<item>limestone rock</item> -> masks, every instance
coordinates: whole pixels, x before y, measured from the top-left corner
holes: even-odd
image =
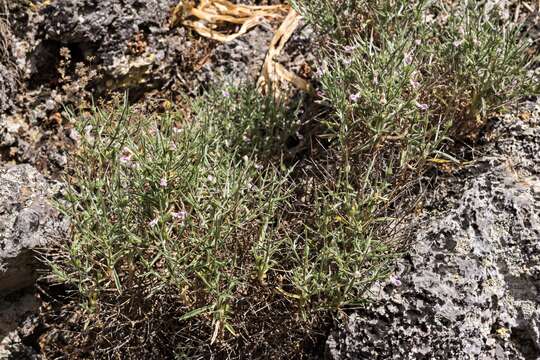
[[[330,359],[540,359],[540,106],[536,103],[522,120],[514,116],[509,117],[499,124],[493,134],[496,139],[480,149],[483,156],[443,181],[425,208],[425,213],[413,226],[417,228],[416,240],[407,255],[398,262],[393,279],[376,285],[372,290],[372,304],[354,314],[332,334],[326,344]]]
[[[58,213],[50,204],[50,199],[59,192],[60,184],[47,181],[33,166],[23,164],[10,167],[0,168],[0,296],[32,285],[36,277],[36,262],[34,250],[44,246],[53,239],[64,235],[67,228],[66,221],[62,220]]]

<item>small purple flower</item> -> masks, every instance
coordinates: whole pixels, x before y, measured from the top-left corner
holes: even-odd
[[[404,63],[407,65],[411,65],[413,62],[413,57],[411,53],[406,53],[404,57]]]
[[[348,53],[352,52],[354,49],[354,47],[349,45],[348,45],[344,47],[344,51]]]
[[[187,212],[183,210],[182,210],[178,212],[172,212],[171,214],[173,218],[173,219],[181,221],[185,220],[187,216]]]
[[[150,227],[154,227],[158,224],[159,220],[158,218],[155,218],[149,222],[148,225]]]
[[[122,164],[126,164],[126,165],[130,163],[131,161],[131,154],[126,154],[128,155],[122,155],[119,159]]]
[[[416,105],[420,110],[425,111],[429,109],[429,105],[424,103],[420,103],[416,102]]]
[[[125,165],[130,165],[132,158],[132,154],[131,150],[127,147],[123,147],[122,152],[122,154],[119,159],[120,162]]]
[[[420,83],[414,79],[412,77],[409,82],[410,82],[410,84],[414,89],[418,89],[420,87]]]
[[[398,276],[392,276],[389,280],[392,285],[396,287],[400,287],[402,284],[402,283]]]
[[[226,90],[223,90],[222,95],[227,98],[230,97],[230,93]]]
[[[415,41],[415,45],[419,46],[420,45],[422,44],[422,40],[420,39],[416,39]]]
[[[162,188],[166,188],[168,186],[168,182],[166,178],[161,178],[160,181],[160,183],[159,183]]]
[[[354,93],[356,94],[352,94],[349,96],[349,100],[353,102],[357,102],[359,100],[360,96],[360,94],[358,93]]]

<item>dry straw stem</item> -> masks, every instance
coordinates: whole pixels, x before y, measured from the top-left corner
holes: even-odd
[[[222,42],[228,42],[233,40],[244,34],[249,30],[261,24],[268,19],[282,19],[285,15],[290,6],[286,5],[280,5],[258,6],[234,4],[226,0],[201,0],[198,6],[195,6],[193,1],[182,1],[174,8],[171,20],[171,27],[180,23],[185,26],[191,28],[202,36]],[[217,30],[231,24],[241,26],[239,30],[232,34],[227,34]],[[188,18],[194,18],[197,20],[191,20]]]
[[[308,82],[287,69],[275,60],[279,56],[285,45],[299,25],[301,16],[288,5],[278,5],[258,6],[234,4],[226,0],[201,0],[198,6],[195,6],[193,1],[180,1],[173,11],[171,19],[171,26],[181,24],[192,29],[202,36],[222,42],[229,42],[241,36],[251,29],[270,19],[278,20],[285,17],[285,19],[275,34],[271,42],[258,83],[259,88],[264,93],[273,93],[278,99],[281,95],[279,84],[289,82],[299,89],[308,92],[312,89]],[[230,34],[224,33],[222,29],[228,25],[241,26],[237,32]],[[196,20],[189,19],[194,17]]]
[[[258,87],[264,92],[268,94],[273,93],[276,97],[280,98],[280,93],[279,82],[289,82],[303,91],[310,92],[311,88],[309,82],[288,70],[282,65],[276,61],[283,49],[285,45],[299,25],[301,17],[294,9],[290,9],[289,13],[275,34],[270,44],[269,50],[262,68],[262,72],[258,82]]]

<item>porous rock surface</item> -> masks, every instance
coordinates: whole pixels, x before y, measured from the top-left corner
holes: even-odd
[[[0,113],[8,110],[13,104],[12,99],[18,88],[18,75],[14,65],[12,49],[12,35],[10,31],[8,23],[0,16]]]
[[[36,277],[36,262],[34,250],[44,247],[49,242],[66,234],[67,226],[66,222],[50,204],[50,199],[58,193],[60,188],[60,184],[48,182],[33,166],[23,164],[0,168],[0,297],[32,285]]]
[[[413,226],[418,229],[411,250],[396,265],[396,272],[390,280],[376,284],[372,290],[370,305],[355,313],[330,336],[327,342],[328,356],[334,359],[540,359],[540,104],[533,104],[519,116],[509,116],[496,126],[490,142],[480,150],[483,154],[471,163],[445,179],[426,204],[424,214]]]
[[[20,0],[10,1],[0,0],[0,17],[5,6],[8,19],[0,25],[0,44],[9,44],[0,48],[0,162],[13,160],[19,163],[30,163],[44,173],[54,174],[64,169],[67,153],[73,144],[71,136],[73,125],[63,106],[84,107],[93,99],[108,98],[110,93],[121,93],[128,90],[131,100],[144,98],[150,109],[159,108],[167,101],[180,102],[184,93],[198,95],[204,90],[225,82],[237,85],[243,82],[253,82],[258,78],[272,37],[279,22],[261,24],[235,40],[225,44],[204,38],[180,25],[170,26],[171,14],[179,0],[58,0],[29,2]],[[313,55],[308,55],[312,31],[303,29],[296,32],[279,60],[288,68],[302,76],[310,77],[309,66],[304,66],[306,61],[313,61]],[[246,0],[242,3],[258,3],[254,0]]]
[[[169,34],[168,22],[172,7],[178,3],[173,0],[107,0],[56,0],[42,10],[43,20],[38,24],[44,41],[53,41],[70,49],[73,57],[77,57],[81,60],[88,60],[91,56],[105,77],[107,88],[142,86],[149,82],[162,83],[169,73],[167,69],[182,58],[175,58],[175,44],[182,51],[185,44],[185,40],[180,29],[175,33]]]

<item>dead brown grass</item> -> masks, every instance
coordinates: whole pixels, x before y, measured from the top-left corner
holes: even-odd
[[[253,6],[247,5],[235,4],[226,0],[201,0],[197,7],[193,1],[180,1],[173,11],[171,19],[171,27],[180,24],[192,29],[200,35],[215,40],[222,42],[228,42],[233,40],[244,34],[251,29],[269,20],[279,20],[283,18],[289,9],[288,5]],[[239,26],[240,28],[236,30],[230,30]]]
[[[292,8],[289,13],[275,34],[271,42],[262,70],[261,75],[258,81],[258,85],[262,92],[268,94],[273,94],[278,99],[281,95],[281,90],[280,83],[291,83],[297,88],[309,93],[312,89],[309,82],[290,71],[276,60],[279,56],[288,41],[300,24],[301,16]]]
[[[276,60],[279,56],[288,41],[300,24],[301,16],[288,5],[274,5],[260,6],[236,4],[226,0],[201,0],[197,6],[193,1],[180,1],[173,11],[170,22],[172,27],[180,24],[192,29],[201,36],[221,42],[230,42],[243,35],[251,29],[268,21],[278,21],[283,20],[272,40],[258,81],[258,87],[263,94],[272,94],[278,99],[284,97],[282,91],[283,85],[290,83],[296,88],[309,93],[311,89],[309,82],[292,72]]]

